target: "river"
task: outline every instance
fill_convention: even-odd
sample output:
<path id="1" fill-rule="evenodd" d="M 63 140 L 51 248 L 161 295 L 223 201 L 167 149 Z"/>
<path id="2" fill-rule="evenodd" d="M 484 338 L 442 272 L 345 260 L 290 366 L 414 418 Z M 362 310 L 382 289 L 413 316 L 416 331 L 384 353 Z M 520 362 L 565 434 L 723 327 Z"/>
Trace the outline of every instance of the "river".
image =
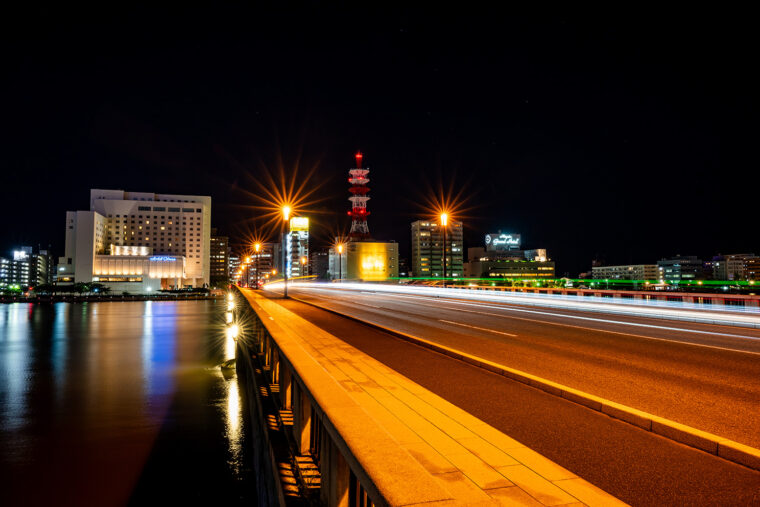
<path id="1" fill-rule="evenodd" d="M 255 496 L 241 396 L 235 371 L 223 375 L 217 364 L 234 356 L 234 343 L 226 339 L 222 330 L 224 301 L 146 301 L 37 304 L 19 303 L 0 305 L 0 462 L 3 505 L 130 505 L 221 502 L 228 505 L 254 505 Z"/>

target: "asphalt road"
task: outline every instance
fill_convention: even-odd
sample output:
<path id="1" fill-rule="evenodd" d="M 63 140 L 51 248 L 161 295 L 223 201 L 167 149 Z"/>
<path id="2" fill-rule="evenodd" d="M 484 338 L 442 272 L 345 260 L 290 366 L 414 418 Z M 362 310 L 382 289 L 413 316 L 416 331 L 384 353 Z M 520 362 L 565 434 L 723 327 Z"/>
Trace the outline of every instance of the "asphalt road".
<path id="1" fill-rule="evenodd" d="M 326 289 L 296 289 L 290 294 L 383 326 L 417 336 L 559 383 L 755 447 L 760 448 L 760 329 L 702 324 L 690 322 L 530 307 L 508 304 L 475 302 L 466 300 Z"/>
<path id="2" fill-rule="evenodd" d="M 418 383 L 591 482 L 632 505 L 752 505 L 760 502 L 760 472 L 752 470 L 658 436 L 568 401 L 409 343 L 379 330 L 290 299 L 278 301 L 308 320 L 391 367 Z M 440 314 L 441 308 L 435 307 L 435 317 L 451 317 Z"/>

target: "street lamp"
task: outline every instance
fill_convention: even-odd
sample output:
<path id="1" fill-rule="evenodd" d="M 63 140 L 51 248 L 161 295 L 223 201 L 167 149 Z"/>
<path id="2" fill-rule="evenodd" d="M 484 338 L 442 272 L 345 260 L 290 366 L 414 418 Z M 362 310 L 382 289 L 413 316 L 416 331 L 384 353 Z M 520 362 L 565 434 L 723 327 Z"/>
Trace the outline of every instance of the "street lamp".
<path id="1" fill-rule="evenodd" d="M 440 221 L 443 232 L 443 285 L 444 289 L 446 286 L 446 238 L 448 215 L 446 212 L 440 213 Z"/>
<path id="2" fill-rule="evenodd" d="M 307 274 L 306 271 L 307 257 L 303 256 L 300 259 L 300 260 L 302 267 L 301 271 L 301 275 L 304 276 Z"/>
<path id="3" fill-rule="evenodd" d="M 284 281 L 284 290 L 283 297 L 286 298 L 288 297 L 287 292 L 288 267 L 286 261 L 286 253 L 287 249 L 285 244 L 286 232 L 285 232 L 290 215 L 291 211 L 291 207 L 288 205 L 284 205 L 282 208 L 283 220 L 283 253 L 282 253 Z"/>
<path id="4" fill-rule="evenodd" d="M 339 254 L 339 283 L 342 279 L 342 258 L 343 248 L 344 248 L 343 244 L 340 244 L 336 246 Z"/>
<path id="5" fill-rule="evenodd" d="M 254 244 L 254 249 L 256 253 L 256 264 L 255 268 L 256 272 L 256 282 L 255 289 L 259 289 L 259 261 L 260 255 L 261 243 L 258 242 Z"/>

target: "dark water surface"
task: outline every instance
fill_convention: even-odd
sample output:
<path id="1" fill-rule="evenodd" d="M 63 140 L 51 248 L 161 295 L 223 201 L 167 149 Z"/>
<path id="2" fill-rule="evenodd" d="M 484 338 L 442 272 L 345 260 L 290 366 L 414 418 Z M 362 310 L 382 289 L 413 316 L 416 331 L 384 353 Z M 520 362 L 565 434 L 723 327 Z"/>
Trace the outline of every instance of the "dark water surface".
<path id="1" fill-rule="evenodd" d="M 234 374 L 227 379 L 216 365 L 234 355 L 234 343 L 226 341 L 222 329 L 223 301 L 147 301 L 0 305 L 0 505 L 105 505 L 222 502 L 233 505 L 253 505 L 255 493 L 248 457 L 240 387 Z"/>

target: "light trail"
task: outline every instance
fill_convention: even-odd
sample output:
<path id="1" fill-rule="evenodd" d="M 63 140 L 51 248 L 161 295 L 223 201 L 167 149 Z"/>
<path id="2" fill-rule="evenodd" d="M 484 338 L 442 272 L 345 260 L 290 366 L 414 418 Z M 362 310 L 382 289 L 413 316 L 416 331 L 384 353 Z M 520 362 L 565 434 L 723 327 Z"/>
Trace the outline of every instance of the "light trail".
<path id="1" fill-rule="evenodd" d="M 504 335 L 512 337 L 517 337 L 517 334 L 509 333 L 491 329 L 475 326 L 457 322 L 440 319 L 437 320 L 440 322 L 465 327 L 492 333 Z"/>
<path id="2" fill-rule="evenodd" d="M 462 299 L 492 303 L 508 303 L 531 306 L 538 306 L 577 311 L 619 314 L 635 317 L 649 317 L 715 324 L 760 328 L 760 309 L 743 308 L 741 312 L 736 309 L 714 308 L 707 310 L 701 306 L 689 303 L 677 303 L 673 302 L 617 299 L 613 301 L 605 301 L 601 298 L 584 297 L 583 300 L 571 299 L 567 296 L 544 294 L 508 293 L 485 294 L 458 289 L 440 289 L 428 287 L 416 287 L 373 284 L 372 291 L 379 293 L 401 294 L 452 299 Z M 293 286 L 310 290 L 351 291 L 367 291 L 367 284 L 349 283 L 336 284 L 298 283 Z"/>
<path id="3" fill-rule="evenodd" d="M 755 341 L 760 340 L 760 337 L 691 329 L 621 321 L 547 312 L 510 307 L 486 305 L 479 303 L 471 303 L 460 301 L 442 301 L 438 298 L 404 295 L 395 295 L 398 297 L 424 301 L 434 302 L 438 305 L 443 304 L 466 306 L 495 309 L 507 312 L 519 312 L 604 323 L 623 326 L 641 327 L 671 331 L 745 339 Z M 468 310 L 461 308 L 449 308 L 453 310 L 502 318 L 507 318 L 586 330 L 597 332 L 622 335 L 657 341 L 661 341 L 711 349 L 754 355 L 760 355 L 759 352 L 750 351 L 728 347 L 698 343 L 671 338 L 663 338 L 627 332 L 609 330 L 585 326 L 580 326 L 566 323 L 487 312 Z M 490 329 L 437 319 L 442 322 L 478 329 L 490 332 L 497 332 Z M 363 306 L 369 306 L 351 300 L 350 305 L 359 304 Z M 328 289 L 314 289 L 316 291 L 333 292 Z"/>

